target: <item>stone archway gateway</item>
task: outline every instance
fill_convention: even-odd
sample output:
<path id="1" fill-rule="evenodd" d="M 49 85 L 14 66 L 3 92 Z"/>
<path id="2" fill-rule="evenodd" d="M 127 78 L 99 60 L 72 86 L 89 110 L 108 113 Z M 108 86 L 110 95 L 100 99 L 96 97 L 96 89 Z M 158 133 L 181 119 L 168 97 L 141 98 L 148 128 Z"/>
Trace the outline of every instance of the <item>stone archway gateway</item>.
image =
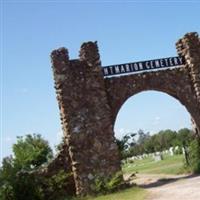
<path id="1" fill-rule="evenodd" d="M 59 103 L 60 113 L 64 135 L 68 146 L 69 157 L 71 162 L 72 169 L 77 194 L 87 194 L 90 190 L 90 184 L 93 182 L 96 175 L 105 177 L 120 171 L 120 161 L 117 146 L 115 142 L 113 126 L 118 112 L 123 103 L 131 96 L 142 91 L 151 90 L 162 91 L 178 99 L 187 109 L 196 125 L 198 131 L 200 131 L 200 39 L 197 33 L 188 33 L 176 43 L 177 50 L 179 57 L 173 57 L 148 61 L 101 67 L 101 63 L 96 42 L 83 43 L 80 50 L 80 58 L 75 60 L 69 60 L 67 49 L 63 48 L 53 51 L 51 55 L 58 103 Z M 121 74 L 127 74 L 123 76 L 118 76 Z"/>

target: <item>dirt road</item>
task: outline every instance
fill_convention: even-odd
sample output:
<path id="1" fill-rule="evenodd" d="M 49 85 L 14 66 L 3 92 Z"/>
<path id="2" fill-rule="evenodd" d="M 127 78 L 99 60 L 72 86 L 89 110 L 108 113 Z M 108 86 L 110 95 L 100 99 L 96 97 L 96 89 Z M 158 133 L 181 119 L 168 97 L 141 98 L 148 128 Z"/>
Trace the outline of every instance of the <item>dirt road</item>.
<path id="1" fill-rule="evenodd" d="M 165 175 L 137 175 L 138 178 L 133 181 L 137 183 L 137 184 L 146 189 L 149 193 L 147 200 L 200 200 L 200 176 L 188 175 L 175 176 Z"/>

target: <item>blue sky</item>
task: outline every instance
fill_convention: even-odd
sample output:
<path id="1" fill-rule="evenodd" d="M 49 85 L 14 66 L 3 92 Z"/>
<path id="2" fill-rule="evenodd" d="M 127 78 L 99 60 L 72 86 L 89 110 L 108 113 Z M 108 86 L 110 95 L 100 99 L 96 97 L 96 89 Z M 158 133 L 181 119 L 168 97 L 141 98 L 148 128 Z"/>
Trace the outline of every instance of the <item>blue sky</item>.
<path id="1" fill-rule="evenodd" d="M 59 112 L 54 89 L 49 53 L 54 49 L 64 46 L 69 49 L 70 58 L 77 58 L 80 46 L 84 41 L 98 41 L 99 49 L 101 55 L 102 65 L 106 65 L 159 58 L 171 56 L 176 56 L 175 42 L 187 32 L 195 31 L 200 33 L 200 3 L 193 1 L 188 2 L 180 1 L 171 2 L 151 1 L 104 1 L 27 1 L 12 1 L 6 0 L 1 2 L 1 101 L 1 158 L 10 154 L 12 145 L 16 140 L 16 136 L 23 135 L 30 133 L 39 133 L 53 145 L 59 142 L 61 135 L 61 127 L 59 117 Z M 119 113 L 115 125 L 116 135 L 119 137 L 123 134 L 130 131 L 136 131 L 140 128 L 154 133 L 162 129 L 170 128 L 176 130 L 182 127 L 190 127 L 190 117 L 185 108 L 177 101 L 171 97 L 163 93 L 155 92 L 144 92 L 132 97 L 124 104 Z"/>

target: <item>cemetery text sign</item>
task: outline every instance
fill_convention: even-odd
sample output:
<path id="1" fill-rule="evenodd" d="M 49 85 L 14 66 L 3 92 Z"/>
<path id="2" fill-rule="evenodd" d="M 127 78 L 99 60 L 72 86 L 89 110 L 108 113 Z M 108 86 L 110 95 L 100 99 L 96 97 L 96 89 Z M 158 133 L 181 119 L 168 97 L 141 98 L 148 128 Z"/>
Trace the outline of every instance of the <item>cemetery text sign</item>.
<path id="1" fill-rule="evenodd" d="M 179 66 L 184 64 L 184 60 L 183 57 L 167 57 L 169 58 L 164 58 L 152 60 L 138 62 L 121 64 L 108 66 L 103 67 L 103 72 L 104 76 L 109 76 L 135 72 L 150 70 L 164 68 Z"/>

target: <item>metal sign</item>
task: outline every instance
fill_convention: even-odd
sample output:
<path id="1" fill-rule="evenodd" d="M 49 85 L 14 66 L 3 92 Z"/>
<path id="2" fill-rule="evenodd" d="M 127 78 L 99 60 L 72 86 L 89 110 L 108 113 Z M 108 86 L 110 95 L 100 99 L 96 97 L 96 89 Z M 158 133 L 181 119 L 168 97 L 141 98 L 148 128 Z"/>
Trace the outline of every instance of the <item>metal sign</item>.
<path id="1" fill-rule="evenodd" d="M 185 62 L 183 57 L 167 57 L 169 58 L 164 58 L 152 60 L 138 62 L 121 64 L 114 65 L 108 66 L 103 67 L 103 72 L 104 76 L 109 76 L 122 74 L 136 72 L 149 70 L 153 70 L 163 68 L 173 67 L 183 65 Z"/>

